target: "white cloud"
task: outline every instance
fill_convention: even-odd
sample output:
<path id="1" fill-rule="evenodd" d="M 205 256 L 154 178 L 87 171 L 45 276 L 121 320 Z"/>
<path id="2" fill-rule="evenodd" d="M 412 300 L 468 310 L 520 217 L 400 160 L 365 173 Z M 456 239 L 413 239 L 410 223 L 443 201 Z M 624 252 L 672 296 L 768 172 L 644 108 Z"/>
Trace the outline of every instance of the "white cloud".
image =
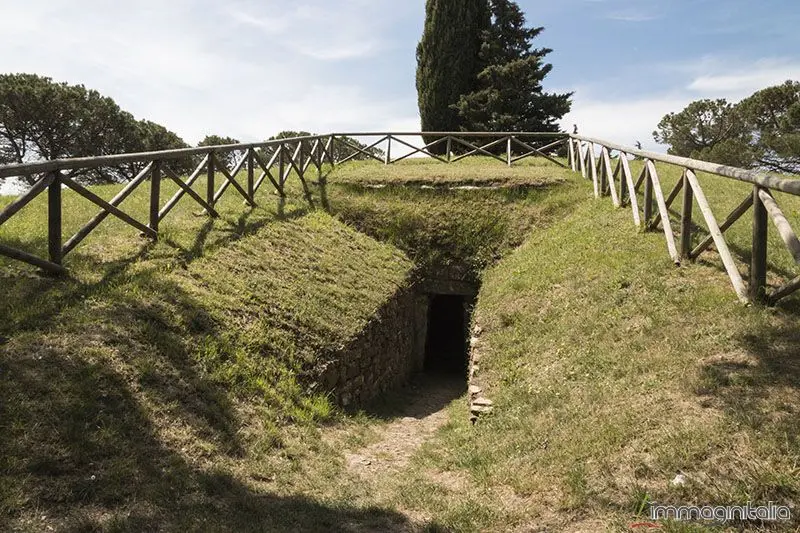
<path id="1" fill-rule="evenodd" d="M 690 91 L 715 97 L 725 97 L 735 101 L 748 96 L 758 90 L 782 83 L 789 79 L 800 80 L 800 63 L 788 60 L 772 59 L 766 59 L 747 64 L 740 64 L 732 67 L 719 64 L 717 60 L 710 60 L 702 61 L 693 68 L 696 74 L 687 87 Z"/>
<path id="2" fill-rule="evenodd" d="M 625 22 L 646 22 L 655 20 L 659 18 L 657 15 L 638 11 L 621 11 L 608 14 L 606 17 L 607 19 Z"/>
<path id="3" fill-rule="evenodd" d="M 386 91 L 382 79 L 399 67 L 391 61 L 401 56 L 406 63 L 401 68 L 413 69 L 413 48 L 419 33 L 404 37 L 402 54 L 392 56 L 391 28 L 405 17 L 421 24 L 422 0 L 397 2 L 390 0 L 227 0 L 138 0 L 112 3 L 102 0 L 0 0 L 0 72 L 33 72 L 98 89 L 138 117 L 160 122 L 193 143 L 212 132 L 248 141 L 262 139 L 286 128 L 323 132 L 331 130 L 419 130 L 412 71 L 401 73 L 408 82 L 400 89 Z M 725 97 L 735 101 L 761 88 L 793 78 L 800 79 L 800 61 L 780 58 L 741 62 L 729 57 L 705 57 L 687 62 L 615 69 L 615 78 L 576 92 L 574 109 L 563 121 L 565 129 L 578 122 L 582 132 L 629 144 L 638 140 L 654 148 L 651 133 L 663 115 L 702 97 Z M 642 22 L 663 9 L 652 3 L 635 5 L 593 0 L 619 20 Z M 626 85 L 644 75 L 658 80 L 657 89 L 632 89 L 626 93 Z"/>
<path id="4" fill-rule="evenodd" d="M 679 64 L 659 65 L 654 69 L 659 75 L 673 81 L 662 92 L 651 95 L 629 98 L 617 96 L 612 98 L 603 96 L 603 87 L 596 85 L 576 90 L 572 112 L 562 120 L 562 128 L 572 132 L 572 124 L 578 124 L 582 134 L 630 145 L 639 140 L 647 149 L 664 150 L 653 140 L 652 133 L 665 114 L 682 110 L 691 102 L 700 98 L 726 98 L 730 101 L 736 102 L 758 90 L 781 83 L 789 79 L 800 79 L 800 63 L 779 59 L 764 59 L 753 61 L 738 61 L 711 56 Z M 624 80 L 612 80 L 618 86 L 624 84 Z"/>
<path id="5" fill-rule="evenodd" d="M 285 1 L 267 10 L 251 4 L 246 10 L 241 6 L 230 8 L 229 16 L 241 26 L 255 28 L 273 39 L 277 47 L 283 47 L 317 60 L 342 60 L 373 56 L 381 51 L 380 28 L 389 22 L 380 16 L 380 11 L 385 9 L 378 3 L 371 3 L 360 0 L 340 0 L 335 3 L 315 1 L 297 5 Z"/>
<path id="6" fill-rule="evenodd" d="M 606 100 L 591 98 L 582 98 L 578 92 L 575 98 L 572 111 L 561 121 L 564 129 L 571 132 L 573 124 L 577 124 L 582 135 L 592 136 L 626 145 L 633 146 L 638 140 L 645 148 L 658 150 L 662 148 L 653 141 L 652 133 L 663 116 L 672 111 L 681 109 L 691 100 L 677 96 L 670 96 L 624 100 Z"/>
<path id="7" fill-rule="evenodd" d="M 102 0 L 0 0 L 0 49 L 0 72 L 30 72 L 50 76 L 57 80 L 83 84 L 115 99 L 122 107 L 137 116 L 164 124 L 192 144 L 211 133 L 233 136 L 247 141 L 260 140 L 284 129 L 301 129 L 321 132 L 330 129 L 371 129 L 416 121 L 414 96 L 404 99 L 372 88 L 376 81 L 368 76 L 352 77 L 334 62 L 366 57 L 393 46 L 385 31 L 393 22 L 420 8 L 414 2 L 386 10 L 386 3 L 363 0 L 307 1 L 300 7 L 290 0 L 239 0 L 223 3 L 200 0 L 142 0 L 113 4 Z"/>

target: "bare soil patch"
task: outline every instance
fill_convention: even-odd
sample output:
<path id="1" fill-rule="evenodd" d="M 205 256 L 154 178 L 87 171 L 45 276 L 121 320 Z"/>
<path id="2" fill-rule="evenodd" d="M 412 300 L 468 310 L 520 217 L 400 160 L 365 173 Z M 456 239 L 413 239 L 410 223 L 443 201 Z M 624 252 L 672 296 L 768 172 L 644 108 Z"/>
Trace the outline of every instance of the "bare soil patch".
<path id="1" fill-rule="evenodd" d="M 345 457 L 349 471 L 358 475 L 366 481 L 381 479 L 400 471 L 408 465 L 413 454 L 443 425 L 448 421 L 447 406 L 465 392 L 465 382 L 463 378 L 447 376 L 424 375 L 418 377 L 410 386 L 399 394 L 397 399 L 392 400 L 392 407 L 389 412 L 381 415 L 390 418 L 389 422 L 376 430 L 377 438 L 370 444 L 360 449 L 347 453 Z M 468 416 L 466 399 L 464 405 L 464 416 Z"/>

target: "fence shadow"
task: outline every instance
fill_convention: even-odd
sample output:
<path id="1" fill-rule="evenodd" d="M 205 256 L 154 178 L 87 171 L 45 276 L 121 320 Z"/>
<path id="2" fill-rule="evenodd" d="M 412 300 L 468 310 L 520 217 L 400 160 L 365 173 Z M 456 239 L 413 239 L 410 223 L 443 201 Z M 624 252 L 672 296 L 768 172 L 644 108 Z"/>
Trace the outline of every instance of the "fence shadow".
<path id="1" fill-rule="evenodd" d="M 109 259 L 76 250 L 70 257 L 69 264 L 81 265 L 81 270 L 102 273 L 96 281 L 86 282 L 73 278 L 54 278 L 37 273 L 16 269 L 9 273 L 4 273 L 2 279 L 6 297 L 4 304 L 10 317 L 16 314 L 16 319 L 0 322 L 0 336 L 6 337 L 47 326 L 47 318 L 56 315 L 94 295 L 127 276 L 133 267 L 145 259 L 175 260 L 185 266 L 209 253 L 222 248 L 269 225 L 303 217 L 312 210 L 306 205 L 297 205 L 287 210 L 287 198 L 275 197 L 275 214 L 271 216 L 261 216 L 253 220 L 253 210 L 249 209 L 231 221 L 209 219 L 201 225 L 191 245 L 185 246 L 168 237 L 163 238 L 161 242 L 166 248 L 144 239 L 137 249 L 125 255 Z M 46 246 L 43 240 L 35 246 Z"/>
<path id="2" fill-rule="evenodd" d="M 133 395 L 127 377 L 109 370 L 108 366 L 51 355 L 35 355 L 22 359 L 3 359 L 0 365 L 0 427 L 0 530 L 9 531 L 35 520 L 34 529 L 51 527 L 65 531 L 276 531 L 413 531 L 418 529 L 399 513 L 377 508 L 360 509 L 328 505 L 300 496 L 280 496 L 248 487 L 224 472 L 209 471 L 187 461 L 182 454 L 166 446 L 151 422 L 151 415 Z M 222 416 L 229 416 L 222 406 Z"/>
<path id="3" fill-rule="evenodd" d="M 771 434 L 783 435 L 796 442 L 800 435 L 800 420 L 795 411 L 800 405 L 796 399 L 800 396 L 800 302 L 785 301 L 773 316 L 768 327 L 750 332 L 737 339 L 734 345 L 740 347 L 731 353 L 714 356 L 703 362 L 700 372 L 701 385 L 697 394 L 712 398 L 733 421 L 758 431 L 768 429 Z M 788 398 L 784 403 L 780 396 L 790 390 Z"/>
<path id="4" fill-rule="evenodd" d="M 184 336 L 186 326 L 199 334 L 220 337 L 223 333 L 200 303 L 174 283 L 161 280 L 156 271 L 140 271 L 126 279 L 126 289 L 104 299 L 102 305 L 66 319 L 55 333 L 37 332 L 22 340 L 12 339 L 0 346 L 0 531 L 22 527 L 24 521 L 46 516 L 33 528 L 72 531 L 196 531 L 417 531 L 418 527 L 401 514 L 385 509 L 333 506 L 301 496 L 275 495 L 268 488 L 248 485 L 225 471 L 209 469 L 202 458 L 208 454 L 227 456 L 233 465 L 243 455 L 242 422 L 226 388 L 198 371 L 189 351 L 193 345 Z M 188 452 L 175 442 L 211 450 L 207 453 Z M 168 299 L 147 297 L 142 290 L 171 295 Z"/>

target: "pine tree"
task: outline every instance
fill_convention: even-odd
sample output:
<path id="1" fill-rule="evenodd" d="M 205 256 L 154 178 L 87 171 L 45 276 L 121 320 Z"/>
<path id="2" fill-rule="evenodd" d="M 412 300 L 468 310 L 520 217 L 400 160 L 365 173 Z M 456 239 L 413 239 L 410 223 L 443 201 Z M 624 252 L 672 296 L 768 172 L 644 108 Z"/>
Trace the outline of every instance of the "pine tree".
<path id="1" fill-rule="evenodd" d="M 552 65 L 544 62 L 544 58 L 553 50 L 545 48 L 533 48 L 532 41 L 543 31 L 543 27 L 527 28 L 525 17 L 517 3 L 510 0 L 490 0 L 492 23 L 484 33 L 480 56 L 483 67 L 478 76 L 478 88 L 462 95 L 454 109 L 459 113 L 462 129 L 469 131 L 527 131 L 555 132 L 560 130 L 557 121 L 570 111 L 572 93 L 560 94 L 544 93 L 542 85 L 543 80 L 552 71 Z"/>
<path id="2" fill-rule="evenodd" d="M 427 0 L 425 29 L 417 50 L 417 85 L 420 113 L 423 131 L 459 131 L 462 127 L 462 119 L 454 106 L 462 95 L 474 91 L 477 87 L 477 77 L 481 67 L 479 58 L 482 34 L 490 25 L 488 0 Z M 434 150 L 438 153 L 443 153 L 446 147 L 439 145 Z M 425 137 L 427 143 L 437 139 Z"/>

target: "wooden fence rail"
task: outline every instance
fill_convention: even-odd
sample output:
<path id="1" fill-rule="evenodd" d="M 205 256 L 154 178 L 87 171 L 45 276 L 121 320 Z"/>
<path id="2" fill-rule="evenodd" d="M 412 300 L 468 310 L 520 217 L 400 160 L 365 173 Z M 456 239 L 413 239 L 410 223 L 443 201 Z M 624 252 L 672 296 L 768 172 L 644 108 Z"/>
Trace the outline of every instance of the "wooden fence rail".
<path id="1" fill-rule="evenodd" d="M 670 257 L 678 266 L 683 261 L 696 259 L 714 244 L 739 299 L 747 303 L 759 302 L 772 305 L 800 289 L 800 276 L 770 292 L 767 285 L 768 219 L 772 219 L 774 225 L 796 264 L 800 264 L 800 240 L 774 198 L 773 191 L 800 197 L 800 179 L 783 177 L 690 159 L 644 151 L 593 138 L 571 135 L 568 150 L 568 160 L 571 168 L 593 183 L 596 198 L 610 196 L 615 206 L 620 207 L 629 202 L 635 225 L 647 231 L 662 228 Z M 719 225 L 696 172 L 703 172 L 751 184 L 754 190 Z M 725 237 L 725 232 L 753 208 L 753 233 L 750 260 L 749 284 L 745 282 Z M 684 173 L 666 197 L 655 162 L 678 166 Z M 696 247 L 692 248 L 696 204 L 709 234 Z M 680 195 L 681 199 L 679 233 L 674 232 L 669 210 Z M 641 175 L 634 181 L 629 162 L 630 156 L 643 160 Z M 618 152 L 615 166 L 610 154 L 613 150 Z"/>
<path id="2" fill-rule="evenodd" d="M 26 176 L 36 178 L 28 190 L 0 211 L 0 227 L 38 196 L 47 191 L 48 258 L 44 258 L 0 243 L 0 254 L 56 274 L 66 273 L 62 260 L 111 215 L 150 239 L 158 239 L 160 224 L 185 196 L 200 206 L 209 217 L 219 217 L 215 204 L 231 189 L 251 207 L 256 205 L 256 195 L 267 182 L 278 196 L 285 197 L 287 180 L 296 175 L 307 201 L 313 202 L 307 176 L 313 168 L 321 180 L 324 166 L 335 166 L 356 159 L 371 159 L 389 165 L 419 154 L 450 164 L 475 155 L 488 156 L 510 166 L 526 158 L 540 157 L 581 174 L 592 182 L 596 197 L 609 196 L 616 207 L 630 206 L 635 224 L 645 230 L 663 230 L 669 256 L 677 264 L 698 258 L 713 245 L 720 256 L 735 291 L 742 301 L 772 304 L 800 289 L 800 276 L 769 292 L 767 285 L 767 240 L 770 218 L 795 262 L 800 264 L 800 242 L 773 193 L 800 196 L 800 180 L 644 151 L 593 138 L 556 133 L 499 132 L 365 132 L 326 134 L 255 143 L 49 161 L 19 165 L 0 166 L 0 178 Z M 751 184 L 753 189 L 720 225 L 717 220 L 696 173 L 703 172 Z M 74 179 L 75 172 L 112 167 L 135 165 L 141 170 L 108 202 Z M 724 233 L 753 209 L 753 233 L 749 285 L 739 270 Z M 99 208 L 99 212 L 65 242 L 62 235 L 62 190 L 67 187 Z M 148 220 L 138 220 L 121 208 L 124 201 L 145 182 L 150 182 Z M 669 192 L 663 189 L 656 162 L 682 168 L 683 175 Z M 692 248 L 696 217 L 702 217 L 709 234 Z M 161 186 L 164 179 L 173 182 L 179 189 L 168 199 L 162 198 Z M 643 160 L 642 171 L 635 178 L 628 158 L 633 157 Z M 681 197 L 680 219 L 672 220 L 670 210 Z M 203 175 L 206 179 L 206 190 L 200 193 L 192 188 Z M 567 156 L 567 166 L 550 152 L 560 148 Z M 366 141 L 362 146 L 352 143 L 353 137 Z M 187 162 L 193 162 L 191 173 L 187 171 Z M 421 146 L 413 141 L 424 137 Z"/>
<path id="3" fill-rule="evenodd" d="M 216 205 L 227 191 L 233 190 L 251 207 L 255 207 L 257 193 L 267 181 L 279 196 L 284 197 L 286 184 L 292 175 L 297 176 L 307 201 L 313 202 L 306 174 L 313 168 L 321 179 L 324 165 L 334 166 L 355 159 L 374 159 L 384 164 L 393 164 L 417 154 L 423 154 L 448 164 L 479 153 L 494 157 L 509 165 L 529 157 L 544 157 L 560 165 L 565 165 L 545 152 L 570 141 L 566 134 L 540 133 L 519 133 L 425 132 L 424 137 L 438 139 L 419 148 L 412 141 L 423 136 L 421 132 L 369 133 L 338 133 L 291 138 L 255 143 L 46 161 L 27 164 L 0 166 L 0 178 L 33 177 L 34 185 L 0 212 L 0 227 L 43 192 L 47 191 L 47 239 L 48 255 L 46 259 L 0 243 L 0 255 L 33 265 L 54 274 L 66 274 L 62 261 L 109 216 L 118 218 L 146 237 L 157 241 L 160 224 L 183 198 L 188 196 L 211 217 L 219 217 Z M 74 178 L 76 173 L 107 168 L 118 168 L 123 165 L 135 165 L 142 169 L 110 200 L 104 200 Z M 62 191 L 65 187 L 99 207 L 99 212 L 73 235 L 64 241 Z M 122 203 L 146 182 L 150 182 L 148 220 L 139 220 L 122 209 Z M 165 203 L 161 187 L 164 180 L 172 181 L 179 189 Z M 192 188 L 203 175 L 206 179 L 206 189 L 203 194 Z M 406 147 L 406 154 L 392 158 L 392 144 Z M 356 137 L 375 140 L 367 145 L 358 147 L 349 140 Z M 444 155 L 433 153 L 432 148 L 446 144 Z M 539 139 L 556 140 L 543 146 L 533 146 Z M 506 147 L 502 156 L 491 150 L 498 146 Z M 193 162 L 194 171 L 186 172 L 187 162 Z M 246 182 L 238 175 L 246 170 Z M 380 146 L 385 147 L 383 156 L 378 155 Z M 485 144 L 475 144 L 475 138 Z"/>

